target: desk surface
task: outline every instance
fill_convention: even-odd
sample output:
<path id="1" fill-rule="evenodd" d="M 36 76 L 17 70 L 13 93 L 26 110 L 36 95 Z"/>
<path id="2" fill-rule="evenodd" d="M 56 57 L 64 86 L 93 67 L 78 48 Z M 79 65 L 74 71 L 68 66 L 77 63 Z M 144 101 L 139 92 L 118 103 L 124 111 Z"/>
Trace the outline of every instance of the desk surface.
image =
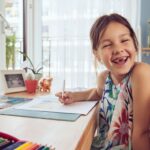
<path id="1" fill-rule="evenodd" d="M 92 141 L 96 126 L 96 124 L 97 106 L 91 110 L 87 116 L 82 116 L 75 121 L 76 122 L 61 121 L 51 120 L 32 118 L 23 117 L 7 116 L 0 115 L 0 131 L 13 135 L 20 139 L 27 140 L 42 144 L 53 145 L 56 149 L 57 150 L 89 150 Z M 30 97 L 38 96 L 42 94 L 37 93 L 39 94 L 34 95 L 34 94 L 30 95 L 25 93 L 8 94 L 11 96 Z"/>

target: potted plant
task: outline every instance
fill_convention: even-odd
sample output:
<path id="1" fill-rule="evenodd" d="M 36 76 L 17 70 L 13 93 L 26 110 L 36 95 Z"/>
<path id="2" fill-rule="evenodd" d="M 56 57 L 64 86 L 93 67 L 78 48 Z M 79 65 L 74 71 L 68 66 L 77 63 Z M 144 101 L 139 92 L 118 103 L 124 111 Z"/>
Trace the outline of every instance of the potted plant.
<path id="1" fill-rule="evenodd" d="M 25 83 L 26 89 L 28 93 L 35 93 L 37 88 L 38 82 L 38 80 L 37 79 L 33 79 L 33 76 L 29 73 L 25 81 Z"/>
<path id="2" fill-rule="evenodd" d="M 22 66 L 23 68 L 31 71 L 33 75 L 32 79 L 33 78 L 39 80 L 42 76 L 41 70 L 42 72 L 43 67 L 35 67 L 32 62 L 29 56 L 28 55 L 21 51 L 18 52 L 20 53 L 27 59 L 23 62 Z"/>

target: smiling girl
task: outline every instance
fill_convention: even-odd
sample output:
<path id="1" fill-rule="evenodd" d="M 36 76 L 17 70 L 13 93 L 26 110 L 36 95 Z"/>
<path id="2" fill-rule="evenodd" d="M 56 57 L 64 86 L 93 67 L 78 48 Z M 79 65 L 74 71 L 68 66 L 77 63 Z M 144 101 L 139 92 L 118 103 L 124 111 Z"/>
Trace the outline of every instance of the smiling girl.
<path id="1" fill-rule="evenodd" d="M 87 100 L 100 100 L 100 112 L 99 137 L 96 137 L 93 141 L 92 147 L 91 148 L 92 150 L 127 149 L 140 150 L 150 150 L 150 142 L 148 132 L 149 127 L 150 123 L 150 110 L 149 112 L 150 104 L 150 65 L 142 63 L 137 63 L 135 60 L 137 55 L 138 49 L 138 42 L 135 34 L 132 28 L 127 19 L 118 14 L 111 14 L 109 15 L 105 15 L 97 19 L 93 25 L 90 32 L 90 36 L 92 45 L 93 53 L 97 60 L 106 66 L 107 70 L 99 74 L 97 82 L 97 88 L 95 88 L 80 92 L 68 92 L 66 91 L 62 98 L 62 93 L 60 92 L 55 95 L 59 97 L 60 102 L 67 104 L 78 101 Z"/>

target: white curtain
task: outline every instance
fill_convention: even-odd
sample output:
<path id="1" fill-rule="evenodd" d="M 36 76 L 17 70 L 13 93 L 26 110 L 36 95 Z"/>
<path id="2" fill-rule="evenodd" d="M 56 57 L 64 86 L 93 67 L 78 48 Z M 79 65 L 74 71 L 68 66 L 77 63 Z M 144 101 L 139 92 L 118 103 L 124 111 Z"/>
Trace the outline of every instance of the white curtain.
<path id="1" fill-rule="evenodd" d="M 42 0 L 42 39 L 43 45 L 42 49 L 43 53 L 44 69 L 45 74 L 50 73 L 53 78 L 53 85 L 52 87 L 54 91 L 61 89 L 63 80 L 66 79 L 66 88 L 73 88 L 77 87 L 84 88 L 96 86 L 96 75 L 94 67 L 94 56 L 93 58 L 89 37 L 89 32 L 92 25 L 96 18 L 104 14 L 114 13 L 119 13 L 126 17 L 129 21 L 140 39 L 140 0 L 78 0 Z M 99 69 L 100 71 L 105 68 L 100 64 Z"/>

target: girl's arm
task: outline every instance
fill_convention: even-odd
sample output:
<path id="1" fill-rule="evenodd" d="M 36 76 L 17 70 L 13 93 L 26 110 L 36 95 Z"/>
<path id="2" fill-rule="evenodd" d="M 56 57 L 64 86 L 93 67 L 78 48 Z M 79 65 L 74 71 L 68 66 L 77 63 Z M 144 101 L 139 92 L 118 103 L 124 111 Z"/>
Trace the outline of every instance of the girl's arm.
<path id="1" fill-rule="evenodd" d="M 59 97 L 60 102 L 65 103 L 63 104 L 68 104 L 79 101 L 88 100 L 100 100 L 102 95 L 103 90 L 106 77 L 107 73 L 107 71 L 103 72 L 98 76 L 97 81 L 97 88 L 87 89 L 89 90 L 75 92 L 65 91 L 65 92 L 62 97 L 62 92 L 60 92 L 56 93 L 56 96 Z"/>
<path id="2" fill-rule="evenodd" d="M 133 73 L 131 77 L 132 85 L 133 103 L 133 131 L 132 140 L 133 150 L 150 150 L 149 128 L 150 124 L 150 66 L 147 64 L 141 63 L 136 65 L 133 71 Z"/>

